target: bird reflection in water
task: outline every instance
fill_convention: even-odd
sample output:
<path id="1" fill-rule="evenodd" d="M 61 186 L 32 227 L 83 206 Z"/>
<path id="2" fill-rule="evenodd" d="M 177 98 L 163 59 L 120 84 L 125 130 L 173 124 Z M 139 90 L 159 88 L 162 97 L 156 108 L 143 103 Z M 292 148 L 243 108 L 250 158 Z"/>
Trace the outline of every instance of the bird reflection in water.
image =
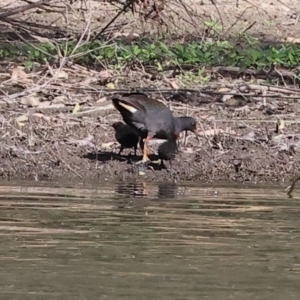
<path id="1" fill-rule="evenodd" d="M 158 198 L 175 198 L 177 194 L 177 185 L 174 183 L 163 183 L 158 185 Z"/>
<path id="2" fill-rule="evenodd" d="M 148 191 L 147 186 L 145 182 L 123 182 L 116 185 L 115 192 L 118 194 L 124 195 L 130 197 L 134 196 L 135 197 L 143 197 L 148 195 Z"/>

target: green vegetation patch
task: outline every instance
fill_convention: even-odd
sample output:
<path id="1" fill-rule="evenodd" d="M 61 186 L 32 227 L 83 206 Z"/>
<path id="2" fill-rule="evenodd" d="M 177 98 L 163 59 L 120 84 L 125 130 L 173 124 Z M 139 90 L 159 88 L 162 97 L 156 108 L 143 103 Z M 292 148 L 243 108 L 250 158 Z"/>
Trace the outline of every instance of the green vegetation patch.
<path id="1" fill-rule="evenodd" d="M 198 42 L 190 42 L 183 44 L 175 43 L 171 45 L 161 41 L 152 42 L 148 41 L 141 41 L 129 43 L 121 42 L 110 43 L 97 41 L 80 45 L 74 41 L 63 42 L 57 46 L 51 43 L 28 45 L 24 45 L 17 47 L 6 46 L 0 47 L 0 56 L 2 60 L 8 59 L 21 59 L 27 66 L 36 61 L 40 62 L 47 61 L 58 55 L 62 55 L 74 60 L 76 63 L 91 65 L 97 63 L 107 67 L 120 68 L 133 63 L 139 63 L 145 65 L 156 66 L 158 70 L 162 70 L 167 67 L 186 65 L 217 66 L 235 66 L 245 68 L 251 68 L 260 69 L 270 67 L 275 65 L 286 68 L 293 68 L 298 66 L 300 61 L 300 47 L 296 44 L 263 44 L 255 40 L 247 38 L 242 42 L 236 43 L 228 41 Z"/>

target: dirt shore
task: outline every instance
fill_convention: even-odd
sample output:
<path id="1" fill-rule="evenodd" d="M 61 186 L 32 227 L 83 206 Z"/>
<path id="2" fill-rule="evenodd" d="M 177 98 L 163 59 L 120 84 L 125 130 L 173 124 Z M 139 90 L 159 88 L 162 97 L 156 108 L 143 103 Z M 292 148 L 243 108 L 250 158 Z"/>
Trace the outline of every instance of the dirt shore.
<path id="1" fill-rule="evenodd" d="M 171 108 L 175 115 L 190 115 L 196 119 L 201 133 L 200 140 L 196 140 L 192 133 L 189 134 L 186 146 L 181 143 L 180 151 L 172 165 L 171 173 L 154 164 L 144 174 L 134 163 L 141 159 L 141 152 L 134 158 L 132 149 L 125 149 L 122 156 L 118 156 L 119 145 L 114 136 L 113 122 L 122 120 L 119 113 L 112 106 L 109 94 L 88 94 L 84 91 L 71 94 L 50 95 L 20 97 L 18 101 L 0 101 L 1 162 L 0 166 L 1 176 L 13 178 L 30 178 L 38 180 L 62 177 L 73 178 L 99 178 L 99 180 L 128 179 L 141 179 L 155 181 L 170 180 L 212 182 L 248 182 L 252 183 L 271 182 L 287 183 L 298 170 L 300 165 L 299 150 L 300 143 L 299 114 L 300 107 L 299 100 L 287 98 L 265 98 L 258 94 L 245 99 L 239 97 L 217 96 L 212 97 L 200 94 L 157 94 L 153 93 L 150 95 L 163 101 Z M 156 154 L 157 144 L 151 147 L 152 160 L 157 159 Z M 76 103 L 80 103 L 80 109 L 76 114 L 72 113 Z"/>

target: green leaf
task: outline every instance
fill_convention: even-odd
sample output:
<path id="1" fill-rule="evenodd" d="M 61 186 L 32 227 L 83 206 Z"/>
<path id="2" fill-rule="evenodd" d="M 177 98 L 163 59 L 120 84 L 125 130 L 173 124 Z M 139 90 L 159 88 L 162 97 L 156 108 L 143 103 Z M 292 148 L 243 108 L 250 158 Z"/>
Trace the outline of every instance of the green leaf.
<path id="1" fill-rule="evenodd" d="M 169 47 L 165 44 L 166 43 L 160 42 L 160 46 L 162 50 L 163 49 L 165 52 L 169 53 L 167 52 L 171 52 L 170 51 Z"/>

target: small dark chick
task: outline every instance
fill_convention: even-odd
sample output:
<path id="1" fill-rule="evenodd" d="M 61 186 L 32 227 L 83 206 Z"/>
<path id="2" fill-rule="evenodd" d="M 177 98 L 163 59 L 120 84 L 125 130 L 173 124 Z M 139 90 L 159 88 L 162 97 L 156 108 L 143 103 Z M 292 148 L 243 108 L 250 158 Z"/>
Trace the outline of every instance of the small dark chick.
<path id="1" fill-rule="evenodd" d="M 121 146 L 118 155 L 120 155 L 125 148 L 134 148 L 134 154 L 136 157 L 136 153 L 139 140 L 139 136 L 135 130 L 131 127 L 128 125 L 121 122 L 116 122 L 111 126 L 114 128 L 115 132 L 115 137 Z"/>
<path id="2" fill-rule="evenodd" d="M 178 147 L 176 141 L 166 141 L 159 146 L 158 150 L 158 154 L 159 158 L 161 161 L 161 166 L 166 168 L 164 164 L 164 161 L 169 161 L 170 167 L 172 167 L 171 162 L 175 157 L 178 152 Z"/>

